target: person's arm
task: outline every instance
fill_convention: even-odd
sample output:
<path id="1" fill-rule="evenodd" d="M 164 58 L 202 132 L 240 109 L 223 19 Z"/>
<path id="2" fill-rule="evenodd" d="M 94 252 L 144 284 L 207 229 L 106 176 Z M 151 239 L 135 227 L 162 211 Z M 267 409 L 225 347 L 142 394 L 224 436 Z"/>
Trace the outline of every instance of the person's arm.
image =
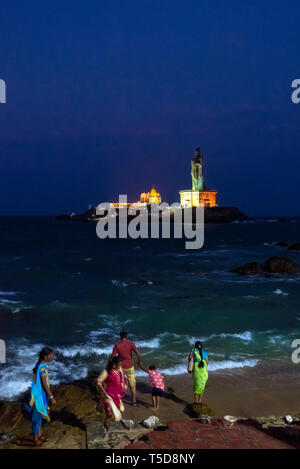
<path id="1" fill-rule="evenodd" d="M 138 364 L 140 364 L 140 361 L 141 363 L 142 357 L 140 351 L 135 345 L 136 344 L 132 343 L 132 350 L 136 355 L 138 359 Z"/>
<path id="2" fill-rule="evenodd" d="M 208 366 L 209 361 L 208 358 L 208 354 L 205 360 Z"/>
<path id="3" fill-rule="evenodd" d="M 97 385 L 103 394 L 104 396 L 108 397 L 108 393 L 107 395 L 104 385 L 105 381 L 107 377 L 107 372 L 105 369 L 98 378 L 97 381 Z"/>
<path id="4" fill-rule="evenodd" d="M 188 373 L 192 373 L 192 369 L 191 371 L 190 366 L 191 360 L 193 360 L 193 351 L 191 351 L 188 356 L 188 365 L 187 369 Z"/>
<path id="5" fill-rule="evenodd" d="M 56 404 L 56 401 L 54 397 L 51 392 L 50 388 L 47 383 L 46 376 L 45 372 L 44 374 L 43 372 L 41 375 L 41 381 L 43 389 L 44 389 L 48 396 L 52 404 Z"/>
<path id="6" fill-rule="evenodd" d="M 145 368 L 145 367 L 142 363 L 140 360 L 138 364 L 141 370 L 148 374 L 149 372 L 149 370 Z"/>

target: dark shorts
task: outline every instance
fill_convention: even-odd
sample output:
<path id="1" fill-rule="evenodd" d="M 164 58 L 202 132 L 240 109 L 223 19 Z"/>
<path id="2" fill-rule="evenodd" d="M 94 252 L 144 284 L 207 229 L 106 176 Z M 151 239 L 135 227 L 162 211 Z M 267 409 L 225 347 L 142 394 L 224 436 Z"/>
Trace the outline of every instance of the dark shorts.
<path id="1" fill-rule="evenodd" d="M 163 390 L 160 388 L 152 388 L 152 396 L 162 396 L 163 394 Z"/>

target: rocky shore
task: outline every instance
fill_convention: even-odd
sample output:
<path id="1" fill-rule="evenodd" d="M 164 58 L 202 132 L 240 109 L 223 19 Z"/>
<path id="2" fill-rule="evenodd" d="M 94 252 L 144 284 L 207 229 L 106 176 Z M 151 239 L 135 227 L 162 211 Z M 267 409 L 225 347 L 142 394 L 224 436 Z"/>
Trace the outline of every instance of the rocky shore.
<path id="1" fill-rule="evenodd" d="M 207 389 L 208 403 L 201 406 L 191 405 L 188 401 L 190 390 L 188 384 L 189 377 L 173 377 L 169 382 L 168 391 L 162 401 L 161 410 L 158 416 L 159 422 L 155 429 L 146 428 L 143 421 L 154 413 L 150 405 L 149 386 L 143 381 L 138 381 L 138 407 L 132 407 L 126 397 L 124 419 L 133 421 L 128 430 L 121 422 L 105 422 L 105 416 L 99 401 L 99 395 L 96 385 L 96 376 L 68 384 L 62 384 L 52 387 L 57 403 L 51 410 L 51 422 L 43 426 L 43 433 L 49 440 L 40 448 L 51 449 L 97 449 L 178 448 L 192 448 L 209 447 L 214 448 L 257 447 L 299 447 L 300 411 L 295 410 L 300 408 L 296 395 L 285 392 L 279 387 L 276 391 L 265 388 L 258 393 L 258 380 L 253 388 L 243 382 L 243 378 L 237 374 L 236 378 L 216 376 L 210 378 L 211 383 Z M 33 446 L 30 416 L 23 408 L 24 396 L 17 401 L 12 402 L 4 401 L 0 402 L 0 449 L 40 449 Z M 253 396 L 253 389 L 256 389 L 254 402 L 261 401 L 261 407 L 256 407 L 258 412 L 263 409 L 275 411 L 267 417 L 247 417 L 253 413 L 248 405 L 249 396 Z M 292 424 L 287 423 L 283 412 L 291 402 L 293 403 Z M 223 416 L 235 410 L 236 419 L 234 423 L 226 421 Z M 222 427 L 235 430 L 225 437 L 219 432 Z M 290 380 L 290 390 L 296 389 L 300 379 Z M 285 395 L 284 401 L 280 402 L 278 395 Z M 242 408 L 242 401 L 246 407 Z"/>

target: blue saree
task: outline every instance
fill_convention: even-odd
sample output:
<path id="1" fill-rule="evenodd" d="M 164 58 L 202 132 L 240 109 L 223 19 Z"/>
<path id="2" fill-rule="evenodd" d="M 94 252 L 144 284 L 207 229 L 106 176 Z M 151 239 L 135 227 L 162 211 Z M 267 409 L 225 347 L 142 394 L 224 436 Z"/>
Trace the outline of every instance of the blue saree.
<path id="1" fill-rule="evenodd" d="M 39 434 L 39 428 L 42 424 L 43 418 L 49 422 L 50 418 L 48 412 L 48 406 L 49 402 L 47 394 L 43 388 L 41 380 L 41 376 L 46 375 L 47 382 L 48 380 L 47 363 L 43 363 L 38 366 L 35 377 L 32 382 L 31 389 L 31 396 L 29 404 L 32 410 L 32 426 L 33 434 Z"/>

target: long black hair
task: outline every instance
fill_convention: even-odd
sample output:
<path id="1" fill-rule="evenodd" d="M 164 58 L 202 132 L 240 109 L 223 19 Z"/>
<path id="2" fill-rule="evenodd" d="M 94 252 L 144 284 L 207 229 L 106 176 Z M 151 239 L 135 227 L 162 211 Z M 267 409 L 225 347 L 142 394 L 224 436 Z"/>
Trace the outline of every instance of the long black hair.
<path id="1" fill-rule="evenodd" d="M 195 344 L 195 350 L 196 348 L 199 352 L 201 357 L 201 360 L 198 365 L 199 368 L 203 368 L 204 367 L 203 354 L 203 347 L 201 342 L 199 341 L 198 340 Z"/>
<path id="2" fill-rule="evenodd" d="M 39 357 L 37 362 L 34 368 L 33 369 L 33 373 L 36 374 L 37 370 L 38 367 L 41 363 L 49 354 L 53 353 L 53 350 L 49 347 L 44 347 L 39 353 Z"/>
<path id="3" fill-rule="evenodd" d="M 106 370 L 107 372 L 111 371 L 114 367 L 114 365 L 118 365 L 122 360 L 123 359 L 119 356 L 116 356 L 111 359 L 113 360 L 110 360 L 107 366 Z"/>

